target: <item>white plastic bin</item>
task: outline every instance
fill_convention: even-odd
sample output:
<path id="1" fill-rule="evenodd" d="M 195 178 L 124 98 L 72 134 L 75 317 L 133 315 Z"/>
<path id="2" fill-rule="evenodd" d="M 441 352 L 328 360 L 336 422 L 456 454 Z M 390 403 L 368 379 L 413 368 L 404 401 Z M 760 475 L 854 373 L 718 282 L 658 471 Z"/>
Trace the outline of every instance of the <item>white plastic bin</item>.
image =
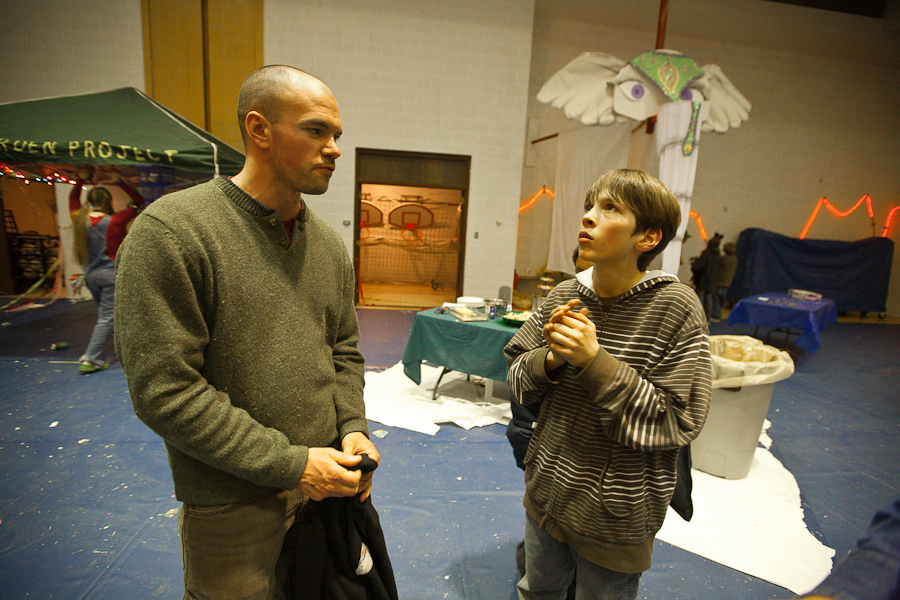
<path id="1" fill-rule="evenodd" d="M 776 382 L 790 377 L 794 370 L 794 363 L 788 354 L 749 336 L 710 336 L 713 370 L 713 386 L 711 403 L 706 423 L 698 436 L 691 444 L 693 467 L 704 472 L 727 479 L 742 479 L 749 473 Z"/>

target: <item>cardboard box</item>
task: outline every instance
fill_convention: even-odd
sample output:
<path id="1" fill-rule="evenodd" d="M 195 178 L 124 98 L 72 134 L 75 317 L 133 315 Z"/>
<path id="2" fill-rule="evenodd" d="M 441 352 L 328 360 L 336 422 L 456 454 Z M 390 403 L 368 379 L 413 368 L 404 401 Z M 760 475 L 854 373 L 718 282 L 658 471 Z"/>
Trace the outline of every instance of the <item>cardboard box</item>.
<path id="1" fill-rule="evenodd" d="M 822 297 L 821 294 L 803 290 L 790 289 L 788 293 L 789 297 L 800 300 L 815 301 L 821 301 Z"/>

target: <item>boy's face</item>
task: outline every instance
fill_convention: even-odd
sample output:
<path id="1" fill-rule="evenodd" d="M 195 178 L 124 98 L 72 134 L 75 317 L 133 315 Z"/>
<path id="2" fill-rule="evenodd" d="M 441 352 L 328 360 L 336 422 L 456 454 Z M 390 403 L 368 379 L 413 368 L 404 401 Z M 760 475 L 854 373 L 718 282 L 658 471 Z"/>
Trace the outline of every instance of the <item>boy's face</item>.
<path id="1" fill-rule="evenodd" d="M 644 232 L 635 232 L 636 219 L 632 210 L 603 192 L 592 205 L 590 199 L 585 202 L 585 213 L 582 217 L 578 240 L 579 257 L 595 265 L 616 266 L 621 264 L 622 268 L 636 268 L 638 253 L 637 244 L 644 236 Z"/>

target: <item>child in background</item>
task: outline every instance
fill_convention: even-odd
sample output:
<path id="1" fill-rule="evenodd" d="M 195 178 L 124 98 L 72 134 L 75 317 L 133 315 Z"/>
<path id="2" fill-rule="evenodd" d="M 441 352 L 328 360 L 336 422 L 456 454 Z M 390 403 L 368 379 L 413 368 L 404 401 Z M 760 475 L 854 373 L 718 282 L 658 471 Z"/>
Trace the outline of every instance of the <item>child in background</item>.
<path id="1" fill-rule="evenodd" d="M 711 322 L 717 322 L 721 321 L 723 307 L 724 307 L 728 292 L 735 274 L 737 265 L 736 246 L 734 243 L 730 242 L 723 245 L 724 254 L 718 259 L 718 267 L 715 274 L 711 316 Z"/>
<path id="2" fill-rule="evenodd" d="M 707 320 L 709 323 L 714 315 L 713 308 L 714 283 L 720 257 L 719 248 L 722 237 L 718 232 L 707 243 L 707 248 L 691 263 L 692 278 L 697 294 L 700 299 Z"/>
<path id="3" fill-rule="evenodd" d="M 676 482 L 676 465 L 679 449 L 694 440 L 705 421 L 711 394 L 711 364 L 707 323 L 695 292 L 672 275 L 645 269 L 674 236 L 681 217 L 675 197 L 656 179 L 640 171 L 622 169 L 603 175 L 588 190 L 578 241 L 580 257 L 593 266 L 558 285 L 505 348 L 511 392 L 524 405 L 542 400 L 540 415 L 525 460 L 526 574 L 518 583 L 519 596 L 525 600 L 562 597 L 574 576 L 579 598 L 636 599 L 641 573 L 650 567 L 654 539 L 663 522 Z"/>
<path id="4" fill-rule="evenodd" d="M 77 259 L 82 266 L 85 283 L 98 305 L 98 317 L 85 353 L 80 358 L 79 373 L 88 374 L 108 368 L 111 364 L 103 359 L 106 346 L 113 333 L 113 315 L 115 292 L 115 262 L 116 254 L 126 235 L 129 224 L 143 208 L 143 199 L 140 194 L 124 181 L 118 172 L 111 171 L 112 181 L 127 193 L 131 201 L 126 209 L 114 212 L 111 192 L 102 186 L 95 186 L 90 189 L 85 203 L 81 204 L 81 190 L 94 176 L 93 167 L 80 167 L 77 172 L 77 179 L 70 193 L 70 209 L 73 221 L 74 247 Z"/>

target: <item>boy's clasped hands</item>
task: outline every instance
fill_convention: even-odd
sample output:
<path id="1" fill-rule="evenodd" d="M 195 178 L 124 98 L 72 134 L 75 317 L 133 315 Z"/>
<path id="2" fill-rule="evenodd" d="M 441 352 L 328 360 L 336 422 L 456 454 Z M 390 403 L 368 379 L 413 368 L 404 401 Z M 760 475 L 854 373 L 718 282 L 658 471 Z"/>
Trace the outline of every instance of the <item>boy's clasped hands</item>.
<path id="1" fill-rule="evenodd" d="M 595 324 L 588 318 L 588 308 L 575 309 L 581 300 L 574 299 L 553 309 L 549 320 L 542 330 L 543 335 L 551 351 L 546 357 L 545 370 L 549 372 L 562 366 L 567 362 L 578 368 L 583 368 L 588 365 L 598 352 L 600 347 L 597 338 Z"/>

